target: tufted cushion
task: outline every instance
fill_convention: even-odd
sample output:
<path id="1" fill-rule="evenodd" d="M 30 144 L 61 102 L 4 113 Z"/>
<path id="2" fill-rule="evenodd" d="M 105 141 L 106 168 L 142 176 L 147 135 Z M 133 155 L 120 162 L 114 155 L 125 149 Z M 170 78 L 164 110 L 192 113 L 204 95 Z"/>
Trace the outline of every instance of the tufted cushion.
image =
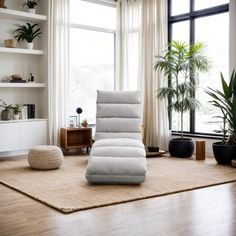
<path id="1" fill-rule="evenodd" d="M 98 103 L 97 106 L 97 118 L 103 118 L 105 117 L 110 118 L 114 117 L 119 118 L 140 118 L 141 110 L 141 108 L 139 104 L 112 104 L 112 107 L 110 103 Z"/>
<path id="2" fill-rule="evenodd" d="M 134 158 L 136 157 L 130 158 L 122 157 L 118 158 L 110 157 L 99 157 L 91 156 L 88 163 L 86 177 L 90 183 L 112 183 L 139 184 L 145 181 L 146 171 L 146 158 Z"/>
<path id="3" fill-rule="evenodd" d="M 117 92 L 111 91 L 104 91 L 98 90 L 97 93 L 97 103 L 112 103 L 131 104 L 141 104 L 140 93 L 139 91 L 115 91 Z"/>
<path id="4" fill-rule="evenodd" d="M 145 157 L 145 153 L 144 146 L 139 140 L 131 139 L 124 139 L 114 138 L 112 139 L 102 139 L 95 142 L 92 149 L 90 153 L 91 156 L 108 157 L 110 156 L 115 157 Z"/>
<path id="5" fill-rule="evenodd" d="M 141 140 L 141 134 L 139 133 L 135 133 L 119 132 L 96 132 L 96 139 L 97 141 L 101 139 L 118 138 L 124 138 L 137 139 Z"/>
<path id="6" fill-rule="evenodd" d="M 144 148 L 143 142 L 142 144 L 139 140 L 134 139 L 130 139 L 126 138 L 127 139 L 121 138 L 112 138 L 110 139 L 103 139 L 96 141 L 93 145 L 93 147 L 103 147 L 108 146 L 108 147 L 112 146 L 123 147 L 139 147 Z"/>
<path id="7" fill-rule="evenodd" d="M 130 133 L 135 132 L 133 133 L 138 133 L 140 132 L 141 120 L 140 118 L 97 118 L 96 129 L 97 132 L 125 132 Z"/>

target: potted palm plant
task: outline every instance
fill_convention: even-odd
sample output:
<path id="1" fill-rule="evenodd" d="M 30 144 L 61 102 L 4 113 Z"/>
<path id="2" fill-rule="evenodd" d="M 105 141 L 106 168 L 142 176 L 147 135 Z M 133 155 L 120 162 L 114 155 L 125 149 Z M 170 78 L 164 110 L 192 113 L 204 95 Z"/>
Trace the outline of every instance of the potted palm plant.
<path id="1" fill-rule="evenodd" d="M 169 110 L 173 110 L 180 114 L 181 136 L 180 138 L 173 139 L 169 141 L 169 151 L 171 156 L 180 157 L 188 157 L 192 156 L 194 148 L 194 143 L 192 139 L 184 138 L 183 133 L 184 112 L 198 108 L 200 104 L 199 101 L 194 98 L 194 93 L 196 88 L 197 82 L 197 73 L 200 72 L 206 71 L 209 69 L 210 63 L 207 57 L 203 55 L 203 51 L 204 45 L 199 42 L 191 45 L 187 43 L 173 40 L 169 43 L 168 48 L 162 55 L 156 56 L 154 65 L 154 69 L 160 72 L 164 72 L 164 75 L 168 78 L 169 82 L 167 87 L 163 87 L 157 90 L 157 97 L 161 99 L 165 98 L 169 100 L 168 107 Z"/>
<path id="2" fill-rule="evenodd" d="M 19 117 L 21 110 L 21 106 L 19 104 L 14 104 L 16 105 L 11 107 L 11 108 L 13 111 L 15 121 L 16 120 L 20 119 L 19 118 Z"/>
<path id="3" fill-rule="evenodd" d="M 10 120 L 11 118 L 11 114 L 10 110 L 12 107 L 12 105 L 7 105 L 6 102 L 1 99 L 0 100 L 0 107 L 3 107 L 4 109 L 1 113 L 1 119 L 4 120 Z"/>
<path id="4" fill-rule="evenodd" d="M 216 142 L 212 144 L 214 156 L 218 164 L 230 165 L 232 160 L 236 158 L 236 72 L 234 69 L 230 78 L 230 80 L 228 84 L 221 73 L 221 77 L 222 91 L 216 89 L 208 88 L 206 91 L 207 94 L 211 96 L 212 100 L 208 101 L 214 106 L 221 110 L 222 116 L 221 117 L 223 121 L 222 131 L 223 133 L 221 142 Z"/>
<path id="5" fill-rule="evenodd" d="M 41 36 L 40 28 L 37 28 L 38 24 L 35 24 L 31 25 L 30 23 L 26 23 L 26 25 L 18 25 L 18 29 L 17 29 L 13 32 L 16 33 L 15 38 L 17 38 L 18 42 L 21 41 L 27 41 L 27 48 L 29 49 L 33 49 L 33 40 L 37 37 Z"/>
<path id="6" fill-rule="evenodd" d="M 28 0 L 23 3 L 23 7 L 26 6 L 28 7 L 28 11 L 31 13 L 34 13 L 35 15 L 35 7 L 38 6 L 39 0 Z"/>

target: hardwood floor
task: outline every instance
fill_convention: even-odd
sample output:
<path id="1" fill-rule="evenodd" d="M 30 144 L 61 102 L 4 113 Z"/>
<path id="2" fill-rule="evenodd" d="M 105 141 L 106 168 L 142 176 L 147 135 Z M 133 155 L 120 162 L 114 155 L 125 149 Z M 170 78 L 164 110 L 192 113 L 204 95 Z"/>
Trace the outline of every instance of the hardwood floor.
<path id="1" fill-rule="evenodd" d="M 91 235 L 99 236 L 120 235 L 129 236 L 138 235 L 147 236 L 152 235 L 161 236 L 163 235 L 168 236 L 177 235 L 181 236 L 212 235 L 227 236 L 236 235 L 236 183 L 231 183 L 192 191 L 175 194 L 144 200 L 84 211 L 74 213 L 65 215 L 51 208 L 28 197 L 4 186 L 0 184 L 0 236 L 28 235 L 32 236 L 34 235 L 59 236 L 64 235 L 69 236 L 74 235 L 78 236 Z"/>

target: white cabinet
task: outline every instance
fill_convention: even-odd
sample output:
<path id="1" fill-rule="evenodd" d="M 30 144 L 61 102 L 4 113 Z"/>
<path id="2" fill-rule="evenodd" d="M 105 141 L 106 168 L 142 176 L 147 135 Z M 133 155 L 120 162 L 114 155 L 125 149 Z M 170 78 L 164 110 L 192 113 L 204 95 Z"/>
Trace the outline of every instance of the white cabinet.
<path id="1" fill-rule="evenodd" d="M 12 151 L 19 150 L 20 148 L 20 140 L 19 138 L 20 134 L 20 130 L 19 123 L 8 123 L 6 124 L 0 124 L 0 152 Z"/>
<path id="2" fill-rule="evenodd" d="M 39 121 L 35 122 L 31 121 L 33 122 L 21 122 L 20 125 L 20 148 L 24 150 L 24 149 L 28 149 L 34 146 L 39 145 L 45 145 L 47 144 L 46 139 L 47 141 L 47 123 L 44 121 Z"/>
<path id="3" fill-rule="evenodd" d="M 37 145 L 46 145 L 47 143 L 47 120 L 45 119 L 37 119 L 35 120 L 30 120 L 8 121 L 4 121 L 6 122 L 1 121 L 0 126 L 0 152 L 5 152 L 25 150 Z"/>

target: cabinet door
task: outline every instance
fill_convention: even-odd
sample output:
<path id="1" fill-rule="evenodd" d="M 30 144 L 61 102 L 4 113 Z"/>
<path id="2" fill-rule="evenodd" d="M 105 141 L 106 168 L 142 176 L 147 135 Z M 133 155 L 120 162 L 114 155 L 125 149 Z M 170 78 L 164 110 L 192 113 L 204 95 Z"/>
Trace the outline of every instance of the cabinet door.
<path id="1" fill-rule="evenodd" d="M 5 124 L 0 124 L 0 152 L 5 152 L 10 151 L 19 150 L 20 146 L 19 137 L 20 130 L 19 127 L 19 123 L 3 123 Z"/>
<path id="2" fill-rule="evenodd" d="M 46 145 L 47 143 L 47 121 L 34 121 L 30 122 L 24 122 L 20 123 L 20 149 L 25 150 L 23 149 L 28 149 L 34 146 L 41 145 Z"/>

